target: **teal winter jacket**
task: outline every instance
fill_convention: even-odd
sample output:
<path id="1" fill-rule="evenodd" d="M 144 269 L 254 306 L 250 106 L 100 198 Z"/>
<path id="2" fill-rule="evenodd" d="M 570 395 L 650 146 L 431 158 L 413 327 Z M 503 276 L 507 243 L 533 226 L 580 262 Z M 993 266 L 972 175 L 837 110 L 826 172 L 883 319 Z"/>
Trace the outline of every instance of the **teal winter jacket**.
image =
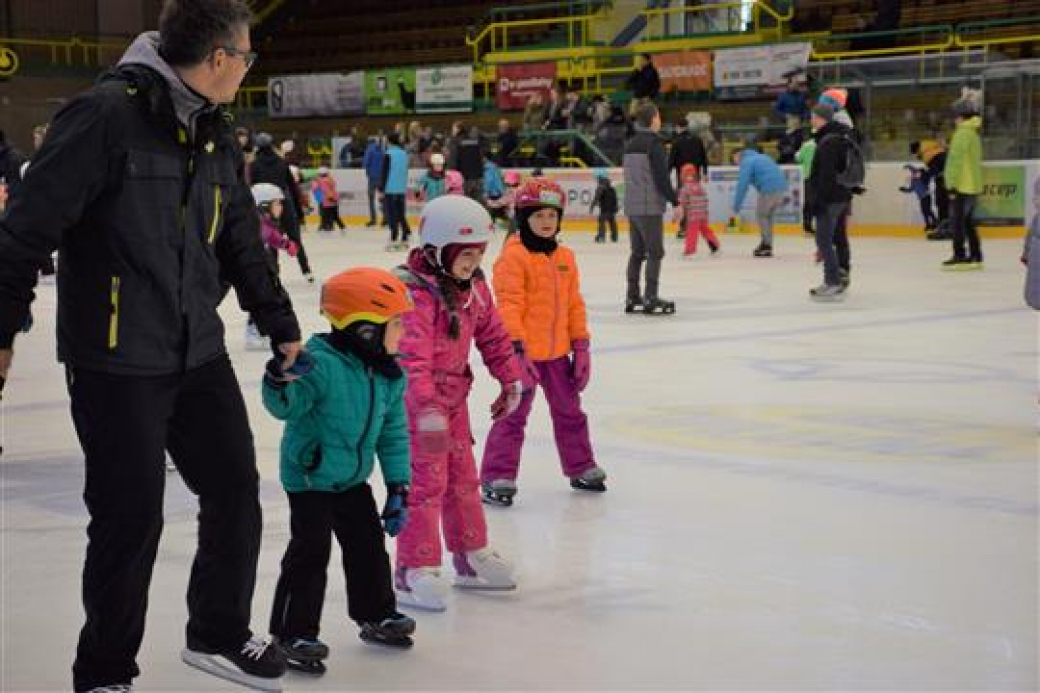
<path id="1" fill-rule="evenodd" d="M 378 456 L 385 484 L 408 484 L 410 480 L 409 438 L 404 400 L 406 378 L 390 379 L 373 371 L 353 354 L 341 352 L 329 344 L 324 335 L 314 335 L 306 347 L 314 361 L 314 367 L 307 375 L 282 387 L 277 387 L 264 380 L 263 403 L 272 416 L 287 421 L 281 443 L 280 476 L 286 492 L 318 491 L 339 492 L 364 483 L 374 471 L 374 459 Z"/>

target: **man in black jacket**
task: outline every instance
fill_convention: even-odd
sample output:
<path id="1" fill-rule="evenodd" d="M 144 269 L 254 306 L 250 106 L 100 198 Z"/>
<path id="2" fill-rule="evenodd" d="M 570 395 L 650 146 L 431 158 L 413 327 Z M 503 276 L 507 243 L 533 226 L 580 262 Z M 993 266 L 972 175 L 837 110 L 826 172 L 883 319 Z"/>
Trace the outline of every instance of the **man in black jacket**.
<path id="1" fill-rule="evenodd" d="M 658 71 L 652 62 L 651 56 L 646 52 L 637 56 L 635 68 L 626 81 L 626 88 L 632 92 L 633 100 L 630 112 L 634 115 L 638 107 L 646 102 L 655 100 L 660 92 L 660 80 Z"/>
<path id="2" fill-rule="evenodd" d="M 834 119 L 835 113 L 832 107 L 826 104 L 819 104 L 812 110 L 812 125 L 817 146 L 807 182 L 816 222 L 815 238 L 824 266 L 824 284 L 810 291 L 812 299 L 820 301 L 842 301 L 849 280 L 850 264 L 850 250 L 845 219 L 853 193 L 839 182 L 839 177 L 847 168 L 848 150 L 851 145 L 850 128 Z"/>
<path id="3" fill-rule="evenodd" d="M 480 134 L 476 127 L 468 128 L 463 124 L 459 124 L 457 137 L 453 140 L 449 154 L 449 168 L 457 170 L 463 175 L 465 195 L 483 205 L 485 201 L 484 194 L 484 150 Z"/>
<path id="4" fill-rule="evenodd" d="M 280 188 L 285 196 L 285 203 L 281 220 L 281 227 L 288 237 L 296 243 L 298 249 L 297 258 L 301 271 L 309 282 L 313 283 L 314 279 L 304 246 L 301 231 L 301 223 L 304 217 L 304 211 L 300 205 L 299 190 L 290 168 L 283 158 L 275 151 L 272 135 L 263 132 L 257 134 L 255 140 L 255 157 L 250 167 L 250 184 L 269 183 Z"/>
<path id="5" fill-rule="evenodd" d="M 262 525 L 255 454 L 245 404 L 224 343 L 224 327 L 216 310 L 230 287 L 282 356 L 281 368 L 290 368 L 301 351 L 299 327 L 290 302 L 265 256 L 252 197 L 243 177 L 242 159 L 222 103 L 230 103 L 255 56 L 250 49 L 248 5 L 242 0 L 167 0 L 160 16 L 160 32 L 140 35 L 119 63 L 90 90 L 72 99 L 57 115 L 29 175 L 0 225 L 0 377 L 8 374 L 14 336 L 27 317 L 38 267 L 60 246 L 57 329 L 59 359 L 65 364 L 73 420 L 85 457 L 85 501 L 90 517 L 82 593 L 86 616 L 73 669 L 75 691 L 130 685 L 139 672 L 135 659 L 143 636 L 149 584 L 163 523 L 164 456 L 168 450 L 187 486 L 199 497 L 198 544 L 187 595 L 189 617 L 182 660 L 205 671 L 263 690 L 278 690 L 285 662 L 275 649 L 252 637 L 249 625 Z"/>
<path id="6" fill-rule="evenodd" d="M 7 143 L 4 131 L 0 129 L 0 176 L 1 182 L 5 184 L 9 195 L 13 195 L 17 190 L 21 181 L 21 168 L 25 159 L 17 149 Z"/>

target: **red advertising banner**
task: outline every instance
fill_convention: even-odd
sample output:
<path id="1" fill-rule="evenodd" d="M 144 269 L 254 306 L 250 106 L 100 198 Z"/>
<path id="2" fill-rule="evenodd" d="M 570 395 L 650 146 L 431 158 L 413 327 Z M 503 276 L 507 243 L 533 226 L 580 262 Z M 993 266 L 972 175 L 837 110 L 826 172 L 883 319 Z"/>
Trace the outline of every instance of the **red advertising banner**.
<path id="1" fill-rule="evenodd" d="M 548 103 L 549 94 L 555 82 L 557 66 L 555 62 L 546 62 L 542 63 L 530 63 L 498 65 L 496 71 L 496 104 L 498 109 L 503 111 L 514 110 L 523 110 L 532 94 L 539 92 Z"/>
<path id="2" fill-rule="evenodd" d="M 712 84 L 712 72 L 711 51 L 684 50 L 680 51 L 656 54 L 653 59 L 654 63 L 658 70 L 661 82 L 661 93 L 667 93 L 676 91 L 683 92 L 710 91 Z"/>

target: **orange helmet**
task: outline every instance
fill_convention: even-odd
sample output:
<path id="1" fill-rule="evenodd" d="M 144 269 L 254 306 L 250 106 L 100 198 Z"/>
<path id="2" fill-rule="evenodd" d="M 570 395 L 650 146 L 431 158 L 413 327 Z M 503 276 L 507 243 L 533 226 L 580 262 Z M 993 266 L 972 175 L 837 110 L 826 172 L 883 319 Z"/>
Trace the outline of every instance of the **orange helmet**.
<path id="1" fill-rule="evenodd" d="M 412 309 L 412 301 L 405 284 L 391 273 L 380 268 L 361 267 L 342 272 L 326 280 L 322 287 L 320 306 L 322 315 L 336 328 L 341 330 L 358 321 L 366 321 L 378 324 L 385 324 L 395 317 Z"/>
<path id="2" fill-rule="evenodd" d="M 539 177 L 533 177 L 527 179 L 517 190 L 515 200 L 516 209 L 525 209 L 547 207 L 556 208 L 562 214 L 565 206 L 566 196 L 562 188 L 551 179 Z"/>

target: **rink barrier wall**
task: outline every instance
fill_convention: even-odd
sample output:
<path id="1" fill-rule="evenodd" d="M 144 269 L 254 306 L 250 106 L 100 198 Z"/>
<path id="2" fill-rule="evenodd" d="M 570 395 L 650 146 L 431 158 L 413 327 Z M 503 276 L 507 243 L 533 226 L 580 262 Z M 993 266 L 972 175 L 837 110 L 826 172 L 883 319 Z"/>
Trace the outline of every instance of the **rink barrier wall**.
<path id="1" fill-rule="evenodd" d="M 980 234 L 990 238 L 1022 237 L 1026 226 L 1040 210 L 1040 160 L 988 163 L 984 165 L 985 190 L 980 201 Z M 858 236 L 922 237 L 924 225 L 917 196 L 900 192 L 899 187 L 906 184 L 908 173 L 902 163 L 868 164 L 864 195 L 854 198 L 850 232 Z M 570 231 L 595 232 L 597 216 L 588 213 L 596 185 L 593 169 L 546 169 L 544 173 L 558 182 L 568 195 L 564 229 Z M 367 179 L 363 171 L 356 169 L 333 169 L 340 197 L 340 212 L 350 226 L 363 225 L 368 219 Z M 711 167 L 705 186 L 708 192 L 710 221 L 716 230 L 723 231 L 729 218 L 737 180 L 736 166 Z M 798 166 L 783 166 L 791 188 L 778 214 L 775 231 L 787 234 L 800 234 L 803 185 Z M 751 188 L 740 211 L 743 233 L 758 233 L 754 222 L 755 192 Z M 621 168 L 606 169 L 619 195 L 623 201 L 623 173 Z M 410 197 L 408 203 L 408 217 L 417 222 L 422 204 Z M 423 174 L 423 168 L 409 171 L 409 188 L 414 189 Z M 673 234 L 677 229 L 668 210 L 666 230 Z M 627 218 L 619 213 L 618 229 L 627 231 Z M 317 225 L 317 216 L 308 219 L 310 224 Z M 526 176 L 530 169 L 520 169 Z"/>

